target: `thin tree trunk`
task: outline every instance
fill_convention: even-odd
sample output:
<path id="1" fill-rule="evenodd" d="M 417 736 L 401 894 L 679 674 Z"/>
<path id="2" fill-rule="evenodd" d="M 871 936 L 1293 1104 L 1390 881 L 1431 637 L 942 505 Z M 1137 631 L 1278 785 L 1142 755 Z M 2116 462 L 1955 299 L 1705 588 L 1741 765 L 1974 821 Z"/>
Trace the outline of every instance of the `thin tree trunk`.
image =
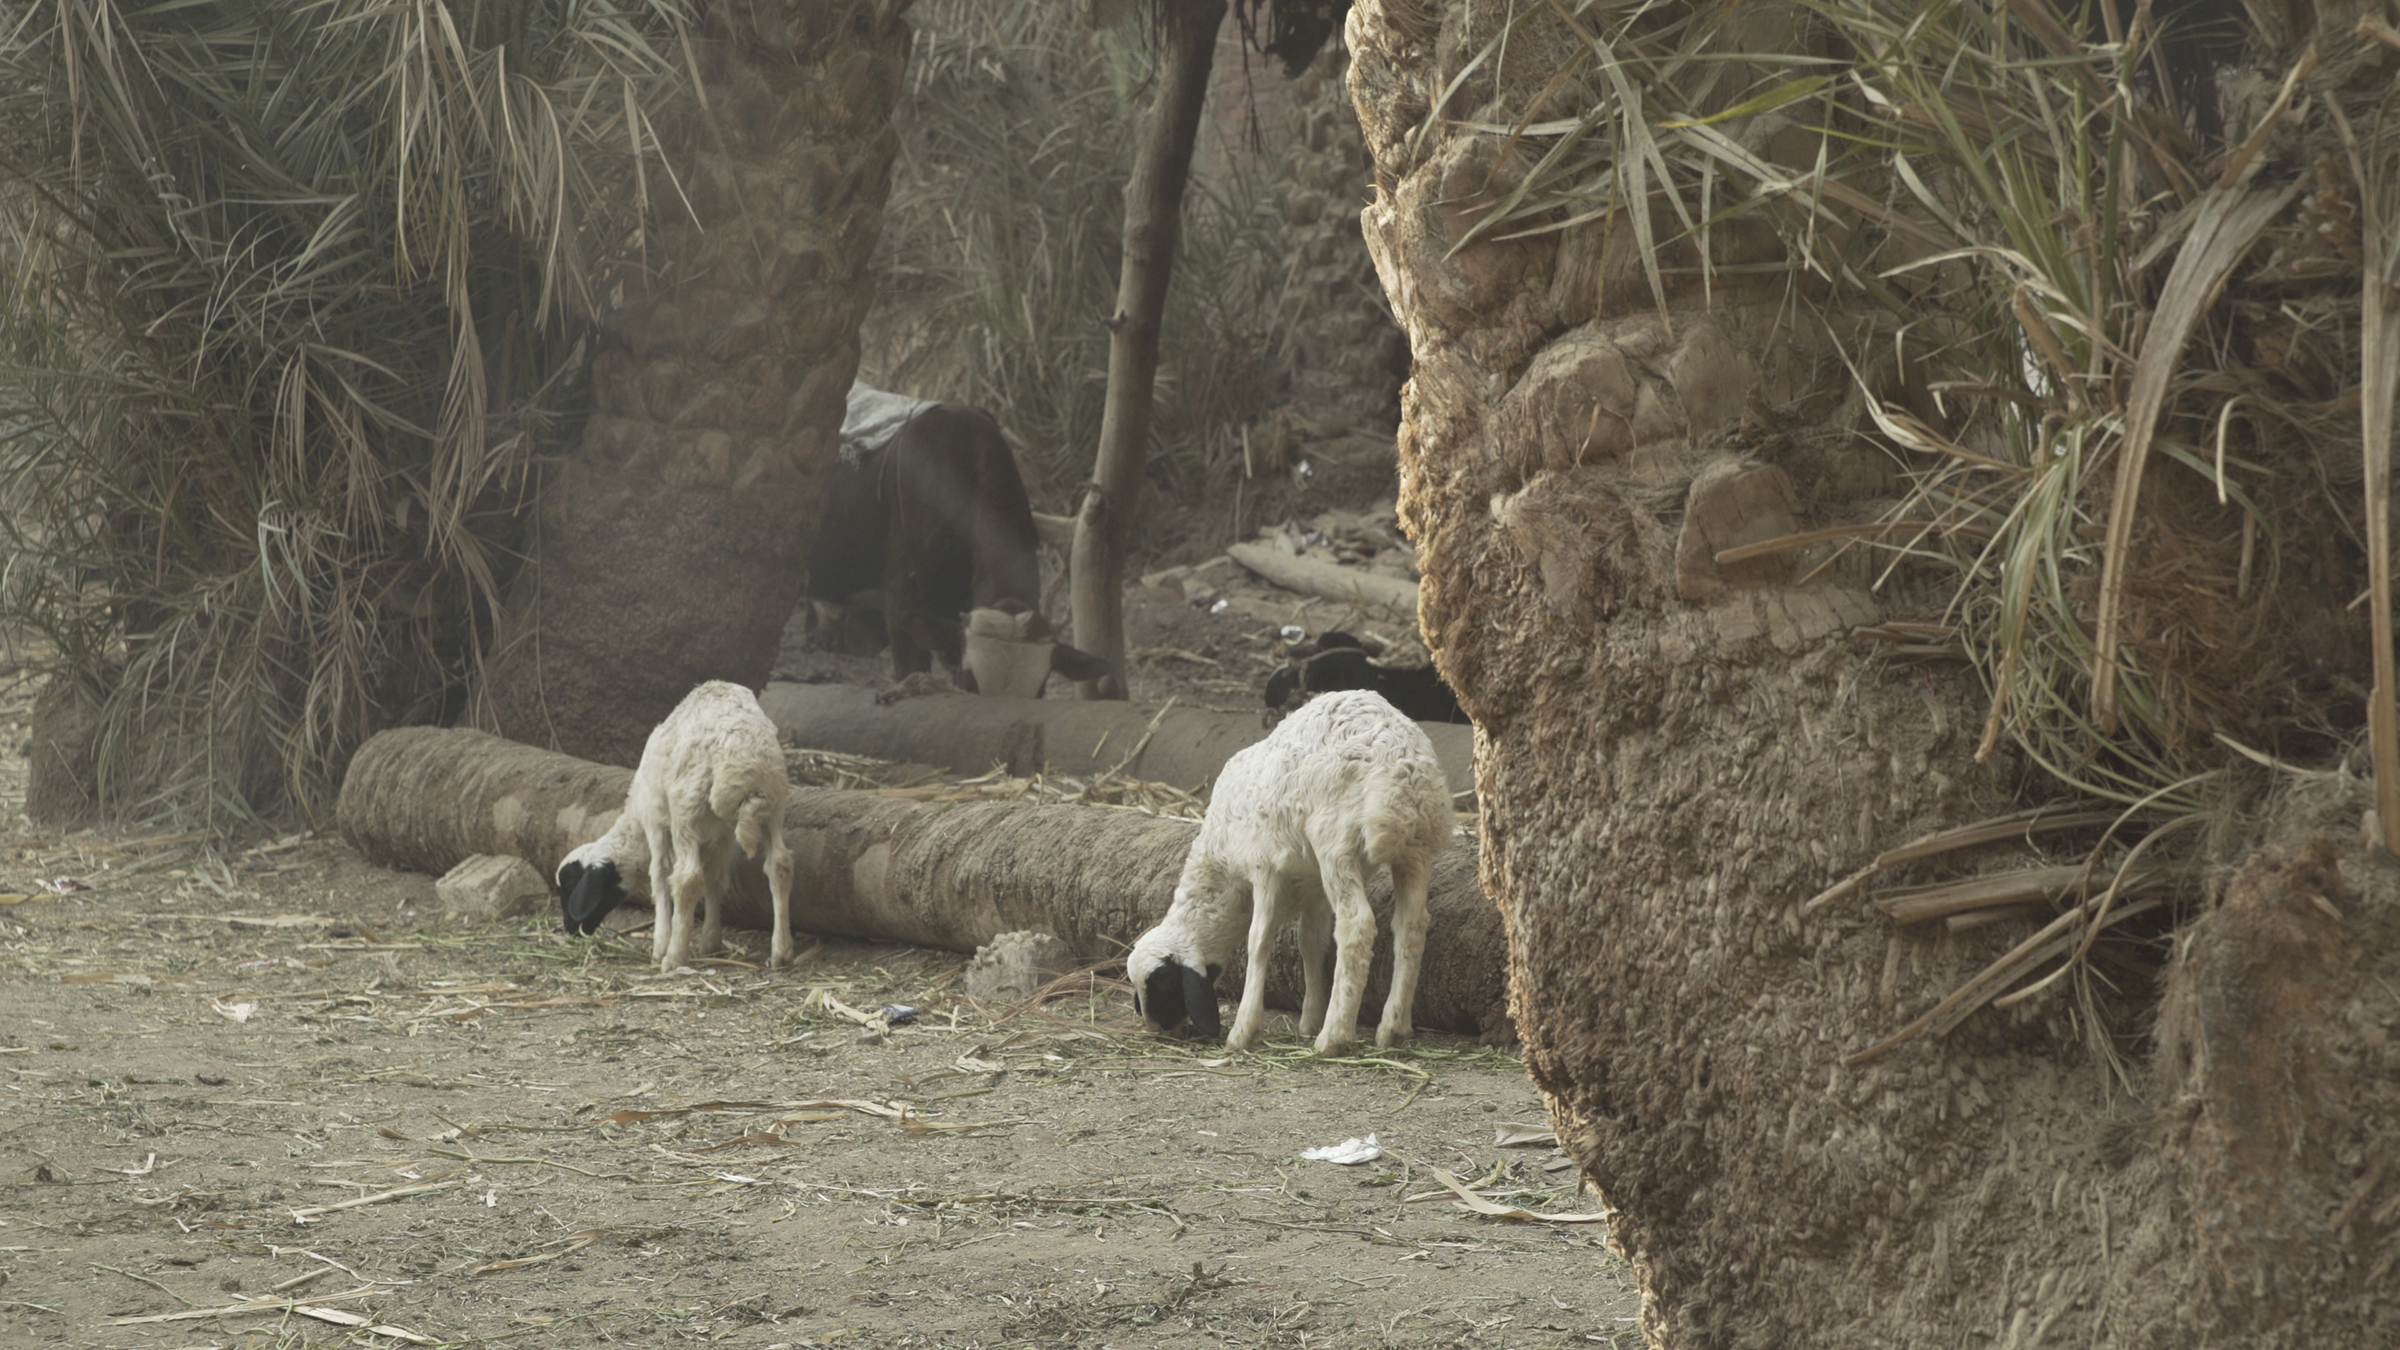
<path id="1" fill-rule="evenodd" d="M 867 266 L 880 226 L 896 138 L 889 124 L 910 45 L 901 0 L 715 0 L 691 48 L 702 94 L 692 114 L 664 131 L 678 178 L 650 185 L 667 200 L 643 263 L 657 270 L 627 277 L 625 307 L 604 321 L 592 362 L 592 410 L 579 447 L 545 478 L 532 559 L 511 589 L 471 721 L 513 738 L 631 765 L 651 728 L 695 683 L 712 677 L 763 685 L 802 584 L 803 547 L 836 452 L 838 429 L 857 362 L 856 331 L 873 295 Z"/>
<path id="2" fill-rule="evenodd" d="M 1159 88 L 1127 186 L 1118 310 L 1112 318 L 1109 375 L 1095 475 L 1080 508 L 1071 560 L 1075 644 L 1111 662 L 1114 674 L 1077 686 L 1084 698 L 1126 697 L 1122 575 L 1142 477 L 1153 406 L 1161 323 L 1179 229 L 1179 215 L 1225 7 L 1224 0 L 1160 0 L 1165 39 Z"/>
<path id="3" fill-rule="evenodd" d="M 1008 802 L 923 803 L 854 791 L 795 789 L 785 815 L 785 835 L 795 857 L 793 924 L 809 932 L 971 951 L 1002 932 L 1031 928 L 1053 932 L 1086 962 L 1114 959 L 1164 911 L 1197 825 L 1131 811 Z M 548 875 L 568 849 L 604 833 L 623 803 L 631 773 L 464 730 L 408 728 L 374 736 L 353 760 L 336 811 L 344 843 L 379 863 L 439 873 L 478 853 L 520 856 Z M 1480 892 L 1474 844 L 1462 839 L 1434 867 L 1429 904 L 1436 940 L 1426 949 L 1414 1020 L 1420 1028 L 1492 1034 L 1505 1030 L 1505 935 L 1499 914 Z M 760 927 L 768 915 L 763 877 L 755 865 L 735 870 L 742 889 L 731 916 L 737 923 Z M 1294 944 L 1286 939 L 1270 969 L 1270 995 L 1281 1006 L 1296 1006 L 1299 983 Z M 1390 969 L 1387 937 L 1362 1007 L 1378 1008 Z M 1229 1002 L 1240 989 L 1239 958 L 1219 987 Z M 1379 881 L 1371 897 L 1388 924 L 1389 880 Z"/>

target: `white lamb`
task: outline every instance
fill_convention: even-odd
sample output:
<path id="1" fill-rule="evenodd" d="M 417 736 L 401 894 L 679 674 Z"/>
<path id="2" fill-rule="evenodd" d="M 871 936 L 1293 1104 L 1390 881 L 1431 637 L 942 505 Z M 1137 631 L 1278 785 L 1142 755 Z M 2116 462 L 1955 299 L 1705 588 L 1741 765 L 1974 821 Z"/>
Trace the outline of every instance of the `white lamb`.
<path id="1" fill-rule="evenodd" d="M 1134 944 L 1127 962 L 1138 1008 L 1153 1031 L 1171 1031 L 1186 1019 L 1212 1038 L 1220 1028 L 1214 985 L 1248 920 L 1248 973 L 1228 1045 L 1245 1049 L 1256 1043 L 1264 1020 L 1265 967 L 1278 930 L 1297 921 L 1305 988 L 1301 1025 L 1321 1053 L 1333 1053 L 1352 1040 L 1378 927 L 1366 893 L 1371 867 L 1389 866 L 1394 881 L 1394 971 L 1376 1042 L 1389 1047 L 1411 1035 L 1413 1003 L 1428 924 L 1427 891 L 1431 866 L 1454 830 L 1446 778 L 1423 731 L 1373 691 L 1346 691 L 1321 695 L 1284 720 L 1264 739 L 1226 762 L 1165 917 Z M 1323 964 L 1329 935 L 1336 949 L 1329 991 Z"/>
<path id="2" fill-rule="evenodd" d="M 707 907 L 698 942 L 703 953 L 717 949 L 736 847 L 764 862 L 773 902 L 772 965 L 782 966 L 793 957 L 788 901 L 794 861 L 782 837 L 782 818 L 789 787 L 776 729 L 747 688 L 713 680 L 696 686 L 650 734 L 623 811 L 607 834 L 568 853 L 556 877 L 569 934 L 590 934 L 605 915 L 626 899 L 625 874 L 647 869 L 654 911 L 653 956 L 666 971 L 685 965 L 697 910 Z"/>

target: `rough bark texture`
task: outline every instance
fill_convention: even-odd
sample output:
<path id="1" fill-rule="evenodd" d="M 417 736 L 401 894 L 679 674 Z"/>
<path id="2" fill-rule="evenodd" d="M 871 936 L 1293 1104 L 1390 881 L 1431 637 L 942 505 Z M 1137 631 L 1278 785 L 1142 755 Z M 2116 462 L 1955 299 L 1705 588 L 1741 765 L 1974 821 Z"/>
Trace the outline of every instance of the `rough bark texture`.
<path id="1" fill-rule="evenodd" d="M 2128 1215 L 2135 1233 L 2183 1218 L 2189 1230 L 2159 1243 L 2181 1260 L 2159 1264 L 2194 1297 L 2175 1312 L 2199 1332 L 2157 1336 L 2160 1345 L 2400 1345 L 2400 1305 L 2393 1272 L 2400 1266 L 2400 860 L 2359 847 L 2348 827 L 2374 809 L 2371 785 L 2346 777 L 2303 786 L 2267 832 L 2270 843 L 2242 863 L 2223 887 L 2220 906 L 2185 929 L 2160 1012 L 2156 1111 L 2144 1113 L 2134 1147 L 2164 1144 L 2164 1155 L 2131 1174 L 2156 1181 L 2147 1204 Z M 2120 1267 L 2108 1295 L 2138 1297 Z"/>
<path id="2" fill-rule="evenodd" d="M 786 839 L 795 856 L 793 926 L 822 934 L 918 944 L 969 953 L 1004 932 L 1035 928 L 1055 934 L 1086 963 L 1115 958 L 1165 911 L 1197 825 L 1128 811 L 1015 803 L 926 804 L 864 792 L 795 788 L 785 816 Z M 336 814 L 344 842 L 375 861 L 438 875 L 475 854 L 517 855 L 548 876 L 569 849 L 604 832 L 622 806 L 631 773 L 464 730 L 414 728 L 381 733 L 359 751 L 344 782 Z M 1421 1028 L 1506 1035 L 1504 932 L 1477 882 L 1474 846 L 1461 839 L 1434 869 L 1430 902 L 1435 941 L 1427 947 L 1415 1018 Z M 1296 1007 L 1299 986 L 1295 943 L 1287 935 L 1269 972 L 1271 1001 Z M 733 921 L 761 927 L 768 915 L 763 877 L 752 867 L 736 870 L 744 888 Z M 1390 973 L 1387 935 L 1363 1006 L 1377 1006 Z M 1384 877 L 1371 896 L 1388 935 L 1390 882 Z M 1229 1001 L 1239 994 L 1241 961 L 1219 986 Z"/>
<path id="3" fill-rule="evenodd" d="M 2072 1025 L 2070 985 L 1855 1068 L 1841 1061 L 1929 1006 L 2032 931 L 2018 920 L 1961 933 L 1902 931 L 1854 899 L 1803 919 L 1800 903 L 1883 848 L 2020 804 L 2007 758 L 1976 766 L 1982 691 L 1955 667 L 1882 663 L 1847 628 L 1933 613 L 1942 595 L 1902 577 L 1874 596 L 1840 566 L 1802 584 L 1820 554 L 1721 566 L 1718 552 L 1789 531 L 1861 520 L 1877 475 L 1848 457 L 1848 378 L 1821 331 L 1796 325 L 1772 236 L 1721 228 L 1715 289 L 1706 297 L 1689 247 L 1662 247 L 1663 313 L 1622 220 L 1452 251 L 1483 205 L 1506 195 L 1529 154 L 1469 129 L 1591 106 L 1598 69 L 1566 69 L 1579 41 L 1543 12 L 1511 31 L 1506 59 L 1469 73 L 1429 127 L 1429 109 L 1519 6 L 1360 0 L 1350 19 L 1351 87 L 1379 176 L 1364 231 L 1415 356 L 1401 430 L 1402 515 L 1422 554 L 1421 624 L 1438 663 L 1477 723 L 1484 880 L 1509 925 L 1516 1021 L 1567 1146 L 1618 1217 L 1612 1232 L 1641 1275 L 1652 1342 L 1675 1347 L 2220 1346 L 2392 1344 L 2387 1290 L 2400 1243 L 2391 1035 L 2400 1018 L 2391 980 L 2393 862 L 2373 862 L 2373 900 L 2342 898 L 2326 854 L 2298 845 L 2247 864 L 2164 983 L 2170 1041 L 2150 1101 L 2115 1092 Z M 1788 9 L 1748 13 L 1732 51 L 1800 51 Z M 2096 1005 L 2112 1025 L 2137 1029 L 2160 990 L 2141 983 Z M 1958 861 L 1997 871 L 2024 851 L 2001 846 Z"/>
<path id="4" fill-rule="evenodd" d="M 1206 789 L 1230 755 L 1266 736 L 1260 715 L 1050 699 L 1009 699 L 971 695 L 928 695 L 880 706 L 871 692 L 851 685 L 769 684 L 759 701 L 790 744 L 975 773 L 1001 763 L 1021 777 L 1037 771 L 1084 776 L 1120 768 L 1134 777 L 1196 791 Z M 1422 723 L 1455 793 L 1467 793 L 1473 785 L 1473 732 L 1468 726 Z"/>
<path id="5" fill-rule="evenodd" d="M 1138 505 L 1149 437 L 1162 319 L 1180 225 L 1181 208 L 1225 0 L 1159 0 L 1164 39 L 1158 91 L 1126 189 L 1120 288 L 1111 330 L 1110 364 L 1095 476 L 1080 509 L 1071 563 L 1075 645 L 1108 661 L 1115 673 L 1077 686 L 1085 698 L 1124 698 L 1126 653 L 1122 600 L 1123 566 Z"/>
<path id="6" fill-rule="evenodd" d="M 873 294 L 866 264 L 877 240 L 896 141 L 888 123 L 909 50 L 903 0 L 715 0 L 692 47 L 707 111 L 667 130 L 670 153 L 698 223 L 669 210 L 646 255 L 665 264 L 655 277 L 628 279 L 625 306 L 605 322 L 592 367 L 593 407 L 579 448 L 548 477 L 533 558 L 511 590 L 477 722 L 510 737 L 631 765 L 649 729 L 699 680 L 763 684 L 801 587 L 805 537 L 834 459 L 836 436 L 857 362 L 856 333 Z"/>

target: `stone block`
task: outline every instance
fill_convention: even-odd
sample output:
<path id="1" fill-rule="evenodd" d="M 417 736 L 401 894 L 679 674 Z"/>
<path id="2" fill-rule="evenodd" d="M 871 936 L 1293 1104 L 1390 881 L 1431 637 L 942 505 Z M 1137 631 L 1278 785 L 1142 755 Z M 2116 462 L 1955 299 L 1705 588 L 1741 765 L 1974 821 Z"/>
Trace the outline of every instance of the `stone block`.
<path id="1" fill-rule="evenodd" d="M 446 918 L 480 923 L 535 914 L 552 901 L 550 884 L 524 859 L 506 855 L 476 855 L 463 860 L 434 884 Z"/>
<path id="2" fill-rule="evenodd" d="M 993 941 L 979 948 L 964 977 L 967 996 L 985 1002 L 1024 999 L 1055 978 L 1079 968 L 1068 945 L 1051 934 L 1035 931 L 1018 931 L 998 935 Z"/>

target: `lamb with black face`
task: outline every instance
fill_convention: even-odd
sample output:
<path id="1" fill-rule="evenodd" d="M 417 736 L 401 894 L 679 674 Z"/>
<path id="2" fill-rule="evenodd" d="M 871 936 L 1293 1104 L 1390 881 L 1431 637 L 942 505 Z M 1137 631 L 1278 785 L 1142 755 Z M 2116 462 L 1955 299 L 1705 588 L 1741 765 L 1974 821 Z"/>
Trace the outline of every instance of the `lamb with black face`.
<path id="1" fill-rule="evenodd" d="M 1212 982 L 1237 950 L 1246 950 L 1248 975 L 1224 1044 L 1244 1051 L 1257 1045 L 1265 1025 L 1265 970 L 1281 929 L 1296 926 L 1303 984 L 1299 1028 L 1321 1054 L 1334 1054 L 1353 1040 L 1378 927 L 1365 887 L 1368 876 L 1388 867 L 1393 883 L 1393 976 L 1376 1036 L 1379 1046 L 1395 1045 L 1413 1033 L 1413 1002 L 1427 929 L 1429 872 L 1456 828 L 1448 781 L 1422 728 L 1374 690 L 1341 690 L 1316 697 L 1224 764 L 1164 915 L 1131 945 L 1126 968 L 1146 1023 L 1154 1030 L 1168 1030 L 1187 1018 L 1212 1037 L 1221 1033 Z"/>

